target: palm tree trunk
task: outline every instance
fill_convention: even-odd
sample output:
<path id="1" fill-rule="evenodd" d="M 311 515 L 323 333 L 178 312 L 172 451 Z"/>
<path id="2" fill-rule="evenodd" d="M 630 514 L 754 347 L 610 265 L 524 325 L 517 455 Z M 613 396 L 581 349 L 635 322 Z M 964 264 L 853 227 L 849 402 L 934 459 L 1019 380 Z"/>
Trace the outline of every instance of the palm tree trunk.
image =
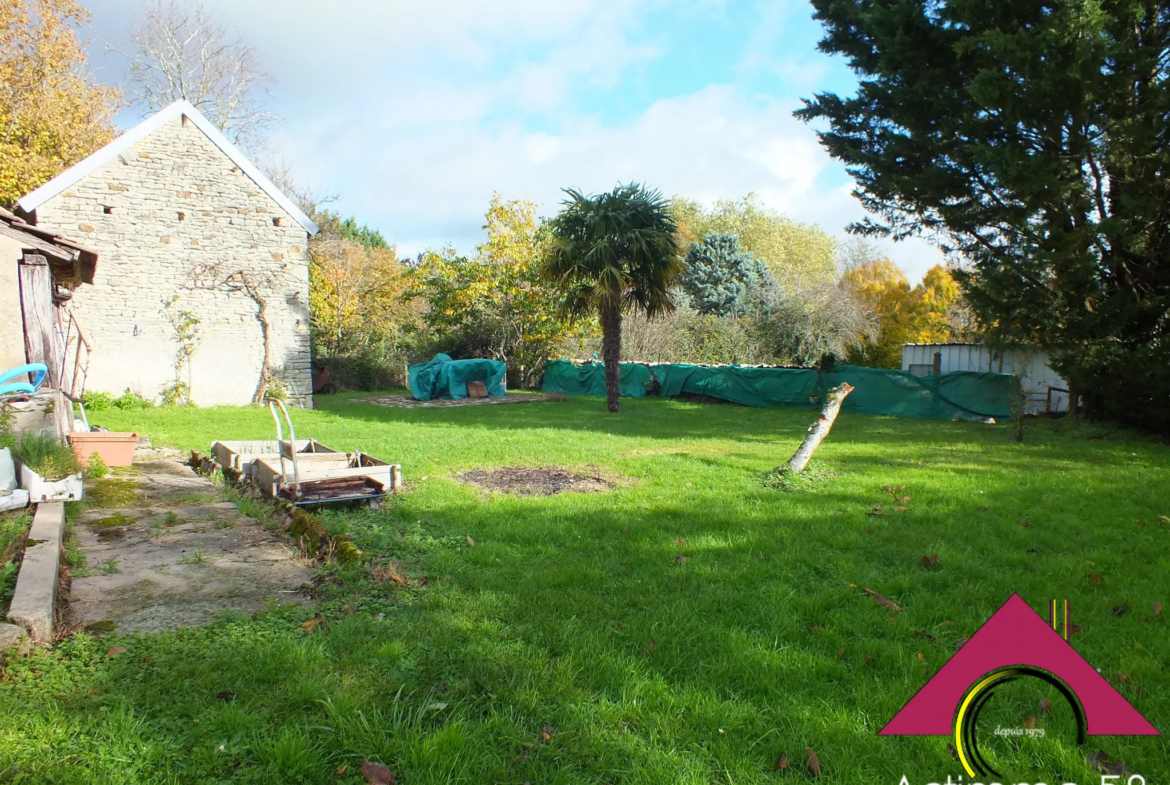
<path id="1" fill-rule="evenodd" d="M 605 376 L 608 408 L 610 412 L 619 412 L 619 396 L 621 337 L 621 312 L 619 307 L 610 305 L 602 305 L 600 309 L 600 320 L 603 334 L 602 351 L 605 368 Z"/>

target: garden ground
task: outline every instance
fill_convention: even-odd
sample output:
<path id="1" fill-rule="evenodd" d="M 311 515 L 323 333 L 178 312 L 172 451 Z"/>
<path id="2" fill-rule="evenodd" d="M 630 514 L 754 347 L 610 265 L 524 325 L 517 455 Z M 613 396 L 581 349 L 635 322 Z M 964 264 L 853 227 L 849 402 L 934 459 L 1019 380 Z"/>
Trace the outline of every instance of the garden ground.
<path id="1" fill-rule="evenodd" d="M 815 751 L 824 783 L 935 782 L 962 773 L 945 737 L 879 737 L 876 732 L 1013 592 L 1042 613 L 1050 599 L 1069 599 L 1078 629 L 1071 642 L 1158 728 L 1170 729 L 1170 622 L 1153 611 L 1170 593 L 1170 448 L 1129 433 L 1059 421 L 1034 423 L 1024 444 L 1013 443 L 1009 427 L 843 415 L 818 454 L 816 480 L 785 491 L 768 485 L 767 471 L 789 458 L 815 414 L 810 410 L 761 410 L 653 399 L 623 401 L 620 415 L 607 415 L 599 398 L 509 406 L 420 409 L 380 407 L 333 395 L 315 412 L 293 412 L 299 436 L 402 463 L 408 489 L 380 512 L 350 509 L 321 515 L 333 534 L 348 533 L 372 561 L 320 569 L 317 606 L 226 617 L 206 627 L 135 637 L 78 635 L 28 658 L 7 661 L 0 683 L 0 779 L 28 783 L 363 782 L 362 759 L 382 761 L 402 783 L 749 783 L 809 781 L 808 750 Z M 1170 776 L 1170 747 L 1164 737 L 1090 737 L 1087 748 L 1071 742 L 1060 717 L 1023 693 L 1002 699 L 991 722 L 1049 726 L 1048 739 L 1016 739 L 989 750 L 1001 768 L 1024 767 L 1021 782 L 1099 782 L 1084 756 L 1099 747 L 1153 783 Z M 215 438 L 271 439 L 271 418 L 264 409 L 168 409 L 94 414 L 94 423 L 148 434 L 156 444 L 203 449 Z M 557 466 L 613 485 L 603 492 L 521 496 L 493 492 L 460 479 L 459 472 L 514 466 Z M 876 603 L 866 588 L 897 603 L 900 613 Z"/>

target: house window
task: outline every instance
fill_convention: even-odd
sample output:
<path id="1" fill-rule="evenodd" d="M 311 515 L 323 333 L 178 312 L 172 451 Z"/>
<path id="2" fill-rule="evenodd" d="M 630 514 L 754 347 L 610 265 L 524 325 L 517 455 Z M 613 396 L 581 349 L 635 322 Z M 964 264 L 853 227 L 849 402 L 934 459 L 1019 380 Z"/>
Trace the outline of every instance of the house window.
<path id="1" fill-rule="evenodd" d="M 103 206 L 103 213 L 107 215 L 109 215 L 113 213 L 113 208 L 110 206 Z"/>
<path id="2" fill-rule="evenodd" d="M 185 213 L 183 212 L 178 212 L 177 215 L 179 221 L 185 221 Z"/>
<path id="3" fill-rule="evenodd" d="M 277 217 L 273 217 L 272 222 L 273 226 L 278 227 L 282 226 L 281 225 L 281 218 Z"/>

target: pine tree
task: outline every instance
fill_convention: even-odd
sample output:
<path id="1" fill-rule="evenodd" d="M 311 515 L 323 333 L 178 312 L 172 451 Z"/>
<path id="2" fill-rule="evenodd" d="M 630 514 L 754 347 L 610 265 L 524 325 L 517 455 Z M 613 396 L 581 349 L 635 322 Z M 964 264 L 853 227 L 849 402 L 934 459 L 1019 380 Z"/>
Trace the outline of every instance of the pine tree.
<path id="1" fill-rule="evenodd" d="M 858 196 L 873 217 L 854 229 L 897 238 L 924 232 L 940 236 L 945 248 L 965 254 L 972 266 L 957 275 L 970 306 L 992 342 L 1034 342 L 1050 348 L 1055 364 L 1093 411 L 1170 432 L 1170 140 L 1166 130 L 1170 109 L 1170 7 L 1133 0 L 965 0 L 927 3 L 916 0 L 813 0 L 815 15 L 826 27 L 821 51 L 844 55 L 861 81 L 857 95 L 819 94 L 797 113 L 805 119 L 828 121 L 821 142 L 856 177 Z"/>
<path id="2" fill-rule="evenodd" d="M 768 267 L 751 254 L 741 249 L 737 235 L 727 233 L 708 233 L 699 243 L 692 243 L 685 259 L 685 269 L 679 277 L 679 285 L 691 299 L 693 305 L 700 313 L 721 316 L 742 316 L 756 314 L 766 308 L 769 292 L 776 287 Z"/>

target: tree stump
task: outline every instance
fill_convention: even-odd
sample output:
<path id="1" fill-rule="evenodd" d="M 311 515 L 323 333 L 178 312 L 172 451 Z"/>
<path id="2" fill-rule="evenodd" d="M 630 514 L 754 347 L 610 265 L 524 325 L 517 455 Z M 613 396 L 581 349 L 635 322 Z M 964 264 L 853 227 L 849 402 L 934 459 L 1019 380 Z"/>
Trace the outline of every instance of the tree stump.
<path id="1" fill-rule="evenodd" d="M 809 429 L 808 434 L 789 462 L 788 469 L 794 473 L 799 473 L 804 470 L 820 443 L 829 433 L 833 424 L 839 413 L 843 401 L 854 388 L 846 382 L 830 390 L 827 395 L 825 404 L 818 419 Z"/>

